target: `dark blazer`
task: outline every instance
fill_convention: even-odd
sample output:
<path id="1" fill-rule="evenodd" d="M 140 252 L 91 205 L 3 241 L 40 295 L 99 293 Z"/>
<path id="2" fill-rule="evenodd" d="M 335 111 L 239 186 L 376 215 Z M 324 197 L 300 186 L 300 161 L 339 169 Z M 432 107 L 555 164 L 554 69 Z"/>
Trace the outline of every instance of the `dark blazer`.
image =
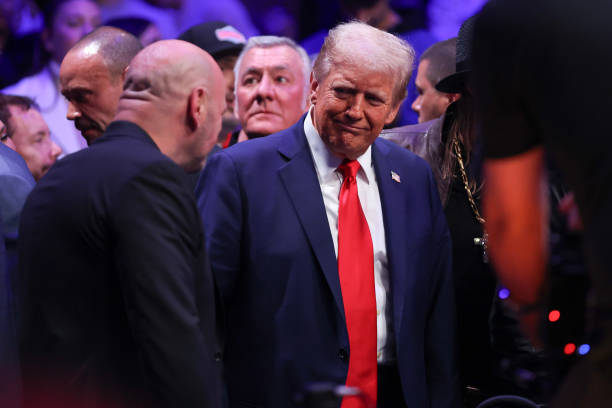
<path id="1" fill-rule="evenodd" d="M 16 274 L 17 248 L 17 235 L 20 215 L 27 196 L 35 185 L 35 181 L 22 157 L 15 151 L 2 143 L 0 143 L 0 223 L 2 227 L 0 231 L 0 406 L 8 408 L 18 406 L 14 396 L 15 382 L 18 377 L 16 367 L 17 353 L 14 298 L 11 285 Z"/>
<path id="2" fill-rule="evenodd" d="M 335 253 L 321 192 L 301 119 L 296 125 L 277 134 L 238 144 L 211 157 L 205 169 L 197 191 L 212 268 L 227 309 L 227 335 L 224 359 L 230 406 L 290 406 L 294 395 L 310 382 L 346 383 L 349 347 Z M 453 292 L 450 271 L 450 238 L 431 172 L 423 160 L 390 142 L 378 139 L 371 148 L 381 197 L 390 275 L 392 314 L 398 367 L 405 399 L 409 407 L 456 407 L 458 393 L 454 352 Z M 400 184 L 391 178 L 392 170 L 401 177 Z"/>
<path id="3" fill-rule="evenodd" d="M 26 199 L 35 184 L 35 181 L 26 164 L 22 157 L 15 151 L 2 143 L 0 143 L 0 215 L 2 218 L 4 226 L 4 233 L 10 236 L 16 236 L 19 223 L 19 216 Z"/>
<path id="4" fill-rule="evenodd" d="M 102 406 L 134 406 L 219 407 L 219 372 L 214 355 L 217 347 L 213 282 L 206 258 L 200 217 L 184 171 L 162 153 L 142 129 L 129 122 L 113 122 L 103 137 L 90 147 L 62 159 L 41 180 L 31 194 L 23 210 L 19 242 L 19 257 L 22 323 L 20 339 L 26 405 L 36 403 L 37 396 L 55 392 L 78 400 L 81 405 L 102 401 Z"/>

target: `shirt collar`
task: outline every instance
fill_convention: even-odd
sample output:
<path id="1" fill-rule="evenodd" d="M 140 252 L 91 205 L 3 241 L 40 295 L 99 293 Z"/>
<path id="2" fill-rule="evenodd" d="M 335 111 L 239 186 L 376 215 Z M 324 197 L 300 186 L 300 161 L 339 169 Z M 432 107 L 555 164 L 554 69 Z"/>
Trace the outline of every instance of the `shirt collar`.
<path id="1" fill-rule="evenodd" d="M 320 182 L 326 182 L 333 178 L 337 177 L 337 169 L 343 160 L 332 153 L 327 147 L 323 141 L 317 130 L 314 126 L 312 116 L 312 106 L 304 121 L 304 130 L 311 152 Z M 374 172 L 372 167 L 371 152 L 371 145 L 361 156 L 356 159 L 359 163 L 363 174 L 367 183 L 374 177 Z"/>

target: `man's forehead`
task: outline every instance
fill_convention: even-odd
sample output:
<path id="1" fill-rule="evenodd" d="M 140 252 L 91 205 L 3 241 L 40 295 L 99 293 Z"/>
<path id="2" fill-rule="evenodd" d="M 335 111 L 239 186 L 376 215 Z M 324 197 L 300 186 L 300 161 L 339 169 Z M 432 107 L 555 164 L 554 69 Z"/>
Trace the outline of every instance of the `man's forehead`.
<path id="1" fill-rule="evenodd" d="M 30 134 L 41 133 L 48 133 L 49 131 L 48 127 L 44 119 L 38 110 L 32 107 L 28 109 L 17 105 L 9 105 L 9 109 L 11 113 L 11 119 L 16 127 L 17 133 L 21 130 L 27 130 Z"/>
<path id="2" fill-rule="evenodd" d="M 286 45 L 280 45 L 271 47 L 254 47 L 247 51 L 241 62 L 241 72 L 245 72 L 249 70 L 282 69 L 286 69 L 292 71 L 301 71 L 301 58 L 297 51 Z"/>
<path id="3" fill-rule="evenodd" d="M 376 94 L 383 94 L 388 91 L 393 89 L 395 84 L 392 76 L 380 71 L 371 70 L 363 67 L 355 66 L 339 65 L 331 70 L 326 78 L 330 86 L 348 86 L 360 91 Z"/>
<path id="4" fill-rule="evenodd" d="M 429 80 L 427 74 L 428 64 L 427 60 L 420 62 L 416 72 L 415 79 L 415 84 L 420 87 L 422 88 L 427 87 L 433 87 L 433 85 Z M 421 65 L 424 64 L 425 62 L 425 65 Z"/>
<path id="5" fill-rule="evenodd" d="M 60 70 L 60 80 L 62 87 L 70 85 L 71 87 L 78 86 L 75 82 L 79 82 L 84 85 L 106 78 L 110 79 L 111 75 L 101 56 L 94 54 L 71 54 L 69 53 L 62 63 Z"/>

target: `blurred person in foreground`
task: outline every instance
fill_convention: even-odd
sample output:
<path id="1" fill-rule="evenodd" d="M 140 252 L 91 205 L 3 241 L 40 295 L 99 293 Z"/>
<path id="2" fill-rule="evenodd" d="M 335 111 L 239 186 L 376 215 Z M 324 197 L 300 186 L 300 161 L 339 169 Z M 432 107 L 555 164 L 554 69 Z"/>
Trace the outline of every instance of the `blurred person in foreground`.
<path id="1" fill-rule="evenodd" d="M 493 1 L 484 8 L 476 23 L 474 50 L 474 86 L 480 122 L 480 132 L 485 138 L 485 170 L 487 182 L 484 198 L 484 210 L 488 223 L 490 255 L 500 278 L 510 291 L 510 296 L 525 330 L 537 344 L 540 340 L 538 329 L 549 282 L 548 265 L 548 200 L 546 194 L 545 151 L 550 152 L 575 197 L 575 205 L 565 209 L 582 218 L 584 247 L 591 284 L 586 320 L 590 335 L 579 354 L 585 354 L 572 369 L 551 405 L 555 407 L 608 407 L 612 398 L 612 282 L 609 235 L 612 230 L 612 198 L 610 182 L 612 178 L 612 148 L 609 135 L 609 108 L 612 104 L 612 83 L 605 67 L 612 63 L 608 39 L 612 34 L 609 16 L 612 12 L 612 4 L 607 1 L 595 0 L 586 9 L 583 3 L 575 0 L 544 0 L 534 7 L 530 1 Z M 585 81 L 596 86 L 585 86 Z"/>
<path id="2" fill-rule="evenodd" d="M 222 74 L 213 59 L 199 48 L 182 41 L 170 40 L 152 44 L 137 55 L 130 66 L 115 118 L 104 135 L 88 148 L 65 158 L 33 190 L 24 207 L 20 229 L 18 299 L 20 318 L 19 350 L 22 369 L 24 406 L 146 406 L 221 407 L 219 368 L 215 358 L 218 349 L 214 285 L 207 263 L 200 217 L 184 172 L 200 169 L 219 132 L 224 106 L 224 90 Z"/>

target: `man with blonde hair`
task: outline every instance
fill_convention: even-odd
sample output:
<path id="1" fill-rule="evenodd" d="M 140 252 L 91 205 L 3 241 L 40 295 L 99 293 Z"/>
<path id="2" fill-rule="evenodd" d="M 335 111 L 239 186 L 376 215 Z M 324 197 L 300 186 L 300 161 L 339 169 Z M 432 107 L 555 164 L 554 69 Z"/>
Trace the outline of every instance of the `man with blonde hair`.
<path id="1" fill-rule="evenodd" d="M 199 201 L 211 264 L 226 309 L 228 326 L 224 361 L 230 406 L 289 407 L 297 395 L 310 399 L 313 382 L 348 386 L 331 389 L 335 404 L 342 402 L 342 407 L 458 407 L 458 390 L 454 351 L 453 291 L 450 270 L 450 237 L 431 171 L 421 158 L 377 136 L 385 125 L 393 120 L 405 95 L 415 52 L 401 39 L 360 22 L 344 23 L 331 30 L 315 63 L 310 82 L 310 111 L 294 125 L 284 131 L 221 151 L 210 158 L 203 175 L 203 192 Z"/>
<path id="2" fill-rule="evenodd" d="M 88 148 L 66 157 L 44 177 L 31 194 L 24 207 L 19 240 L 20 315 L 21 319 L 20 354 L 23 371 L 24 407 L 41 406 L 39 398 L 52 395 L 62 397 L 58 406 L 104 406 L 221 407 L 222 403 L 218 370 L 214 285 L 206 260 L 201 222 L 185 172 L 200 169 L 208 152 L 215 143 L 225 105 L 223 75 L 214 60 L 198 47 L 181 40 L 155 42 L 137 54 L 128 69 L 116 116 L 102 137 Z"/>

